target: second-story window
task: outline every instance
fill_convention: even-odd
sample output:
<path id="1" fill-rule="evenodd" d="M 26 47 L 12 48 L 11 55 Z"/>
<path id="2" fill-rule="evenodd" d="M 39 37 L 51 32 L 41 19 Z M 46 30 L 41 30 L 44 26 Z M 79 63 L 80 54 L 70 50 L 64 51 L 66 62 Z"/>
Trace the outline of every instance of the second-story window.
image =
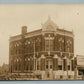
<path id="1" fill-rule="evenodd" d="M 54 49 L 54 39 L 53 41 L 52 37 L 49 36 L 49 38 L 48 36 L 46 40 L 45 38 L 45 51 L 53 51 Z"/>
<path id="2" fill-rule="evenodd" d="M 40 51 L 40 47 L 41 39 L 40 38 L 36 38 L 35 43 L 35 51 L 38 52 Z"/>
<path id="3" fill-rule="evenodd" d="M 67 41 L 67 52 L 71 52 L 72 41 L 69 39 Z"/>
<path id="4" fill-rule="evenodd" d="M 49 40 L 45 40 L 45 51 L 49 51 Z"/>
<path id="5" fill-rule="evenodd" d="M 59 45 L 61 53 L 63 50 L 64 52 L 64 46 L 65 48 L 64 43 L 64 39 L 62 38 L 63 37 L 59 38 L 58 42 L 59 40 Z"/>

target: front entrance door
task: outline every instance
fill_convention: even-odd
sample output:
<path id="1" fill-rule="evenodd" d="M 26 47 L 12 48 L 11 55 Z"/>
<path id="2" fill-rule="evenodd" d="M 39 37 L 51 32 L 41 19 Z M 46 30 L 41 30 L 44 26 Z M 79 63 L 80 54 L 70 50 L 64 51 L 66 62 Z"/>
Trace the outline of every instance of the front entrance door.
<path id="1" fill-rule="evenodd" d="M 48 80 L 52 80 L 53 76 L 52 71 L 53 73 L 53 63 L 52 59 L 47 59 L 46 62 L 46 75 Z"/>

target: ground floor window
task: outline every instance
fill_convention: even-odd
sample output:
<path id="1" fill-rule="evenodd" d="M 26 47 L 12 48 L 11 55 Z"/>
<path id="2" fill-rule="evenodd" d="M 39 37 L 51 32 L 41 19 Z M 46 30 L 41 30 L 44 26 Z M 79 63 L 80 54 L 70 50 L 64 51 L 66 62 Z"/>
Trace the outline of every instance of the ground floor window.
<path id="1" fill-rule="evenodd" d="M 12 65 L 11 67 L 11 74 L 12 72 Z"/>
<path id="2" fill-rule="evenodd" d="M 46 69 L 48 69 L 48 65 L 46 65 Z"/>
<path id="3" fill-rule="evenodd" d="M 58 70 L 62 70 L 62 65 L 59 65 L 58 68 Z"/>
<path id="4" fill-rule="evenodd" d="M 39 70 L 39 65 L 37 65 L 37 70 Z"/>
<path id="5" fill-rule="evenodd" d="M 60 75 L 60 79 L 64 78 L 62 77 L 64 76 Z"/>
<path id="6" fill-rule="evenodd" d="M 68 70 L 70 70 L 70 66 L 68 66 Z"/>
<path id="7" fill-rule="evenodd" d="M 84 75 L 84 70 L 78 70 L 78 74 L 80 75 Z"/>
<path id="8" fill-rule="evenodd" d="M 69 75 L 68 78 L 71 78 L 73 76 Z"/>
<path id="9" fill-rule="evenodd" d="M 48 71 L 47 77 L 49 78 L 49 73 Z"/>

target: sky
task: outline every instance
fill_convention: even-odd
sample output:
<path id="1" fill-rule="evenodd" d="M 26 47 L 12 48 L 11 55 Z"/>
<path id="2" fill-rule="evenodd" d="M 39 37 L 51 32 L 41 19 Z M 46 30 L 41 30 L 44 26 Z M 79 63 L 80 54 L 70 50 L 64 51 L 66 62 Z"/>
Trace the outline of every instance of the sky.
<path id="1" fill-rule="evenodd" d="M 9 40 L 10 36 L 12 36 L 17 35 L 21 33 L 21 27 L 23 26 L 27 26 L 28 28 L 28 32 L 31 31 L 38 29 L 42 28 L 41 27 L 41 23 L 45 23 L 45 21 L 47 21 L 49 15 L 53 21 L 54 22 L 58 25 L 59 28 L 63 28 L 67 30 L 73 31 L 74 33 L 74 48 L 75 56 L 78 55 L 84 55 L 84 36 L 83 38 L 84 34 L 84 4 L 57 4 L 59 5 L 55 4 L 33 4 L 29 5 L 25 4 L 26 5 L 22 4 L 20 5 L 10 4 L 12 5 L 7 4 L 3 5 L 5 4 L 0 4 L 0 66 L 4 63 L 9 63 Z"/>

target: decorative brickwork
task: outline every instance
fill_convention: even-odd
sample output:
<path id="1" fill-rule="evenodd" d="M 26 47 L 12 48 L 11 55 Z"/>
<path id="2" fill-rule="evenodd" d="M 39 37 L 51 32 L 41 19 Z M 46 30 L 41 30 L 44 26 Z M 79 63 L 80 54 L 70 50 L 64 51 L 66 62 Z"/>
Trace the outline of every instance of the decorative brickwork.
<path id="1" fill-rule="evenodd" d="M 72 31 L 68 31 L 63 29 L 59 29 L 57 25 L 50 19 L 48 19 L 48 21 L 43 24 L 42 25 L 42 29 L 36 30 L 37 31 L 27 32 L 27 27 L 25 26 L 22 27 L 22 31 L 21 35 L 18 35 L 10 38 L 9 43 L 9 69 L 11 73 L 34 73 L 36 75 L 40 75 L 42 79 L 42 77 L 46 77 L 46 79 L 50 77 L 50 79 L 54 79 L 58 78 L 64 74 L 64 75 L 68 75 L 66 74 L 69 68 L 71 68 L 71 72 L 75 71 L 74 70 L 74 64 L 73 64 L 71 59 L 74 57 L 74 36 Z M 67 58 L 70 62 L 71 63 L 68 63 Z M 58 73 L 59 77 L 56 77 Z M 61 73 L 63 72 L 64 70 L 64 73 Z M 61 70 L 62 72 L 60 73 Z M 64 59 L 65 57 L 66 59 Z"/>

